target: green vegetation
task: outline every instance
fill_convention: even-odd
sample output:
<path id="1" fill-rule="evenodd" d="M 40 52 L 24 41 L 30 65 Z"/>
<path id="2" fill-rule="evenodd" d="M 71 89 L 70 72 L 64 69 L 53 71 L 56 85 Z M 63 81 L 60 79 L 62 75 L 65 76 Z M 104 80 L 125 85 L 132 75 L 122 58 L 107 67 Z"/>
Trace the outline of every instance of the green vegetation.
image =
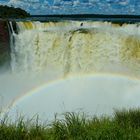
<path id="1" fill-rule="evenodd" d="M 56 116 L 55 119 L 51 124 L 40 124 L 39 121 L 38 116 L 36 119 L 26 120 L 22 117 L 19 119 L 14 123 L 10 123 L 9 118 L 7 117 L 3 117 L 5 118 L 0 120 L 0 140 L 140 140 L 140 109 L 133 109 L 129 110 L 115 111 L 114 116 L 112 117 L 94 117 L 89 119 L 85 114 L 79 113 L 65 113 L 63 119 L 59 119 L 58 120 Z"/>
<path id="2" fill-rule="evenodd" d="M 31 16 L 30 15 L 30 14 L 23 10 L 24 9 L 11 7 L 0 5 L 0 18 L 23 18 Z"/>

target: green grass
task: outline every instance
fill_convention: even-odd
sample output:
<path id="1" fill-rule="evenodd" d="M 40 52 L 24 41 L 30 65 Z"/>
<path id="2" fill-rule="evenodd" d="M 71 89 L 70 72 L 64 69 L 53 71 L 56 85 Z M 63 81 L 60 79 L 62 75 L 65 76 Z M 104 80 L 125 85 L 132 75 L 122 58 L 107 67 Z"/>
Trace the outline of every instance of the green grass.
<path id="1" fill-rule="evenodd" d="M 101 118 L 95 116 L 93 117 L 86 116 L 84 113 L 65 113 L 63 119 L 57 119 L 57 115 L 54 120 L 54 121 L 49 124 L 40 124 L 40 121 L 38 117 L 26 120 L 22 117 L 15 121 L 15 123 L 10 123 L 8 116 L 6 116 L 2 119 L 0 121 L 0 140 L 140 140 L 140 109 L 132 109 L 128 110 L 123 110 L 119 111 L 117 110 L 115 111 L 113 116 L 111 117 L 104 116 L 100 117 Z"/>

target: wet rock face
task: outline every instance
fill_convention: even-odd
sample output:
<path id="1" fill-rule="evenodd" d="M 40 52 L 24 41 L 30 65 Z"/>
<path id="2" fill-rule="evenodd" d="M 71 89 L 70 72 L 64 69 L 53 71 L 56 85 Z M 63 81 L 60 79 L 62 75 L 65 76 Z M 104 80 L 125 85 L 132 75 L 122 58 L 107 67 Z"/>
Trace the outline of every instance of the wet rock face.
<path id="1" fill-rule="evenodd" d="M 9 49 L 9 36 L 8 27 L 6 21 L 0 21 L 0 51 L 5 51 L 3 50 Z"/>
<path id="2" fill-rule="evenodd" d="M 0 21 L 0 66 L 6 62 L 10 57 L 10 38 L 8 29 L 7 22 L 5 21 Z"/>

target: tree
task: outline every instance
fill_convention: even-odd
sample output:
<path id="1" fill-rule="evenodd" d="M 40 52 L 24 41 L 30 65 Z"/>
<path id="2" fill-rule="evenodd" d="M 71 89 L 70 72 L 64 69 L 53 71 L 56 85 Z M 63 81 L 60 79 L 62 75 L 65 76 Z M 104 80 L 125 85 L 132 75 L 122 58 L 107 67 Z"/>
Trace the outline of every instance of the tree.
<path id="1" fill-rule="evenodd" d="M 0 18 L 23 18 L 28 17 L 31 15 L 29 13 L 24 10 L 20 8 L 14 8 L 12 5 L 12 7 L 0 5 Z"/>

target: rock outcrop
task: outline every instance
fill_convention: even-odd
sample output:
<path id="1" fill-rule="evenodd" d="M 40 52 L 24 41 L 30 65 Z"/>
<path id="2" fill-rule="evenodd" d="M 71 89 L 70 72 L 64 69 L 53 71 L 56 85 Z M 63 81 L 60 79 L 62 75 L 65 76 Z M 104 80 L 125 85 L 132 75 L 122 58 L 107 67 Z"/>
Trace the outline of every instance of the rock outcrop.
<path id="1" fill-rule="evenodd" d="M 8 29 L 7 22 L 5 21 L 0 21 L 0 66 L 6 62 L 4 61 L 7 61 L 10 57 L 10 38 Z"/>

